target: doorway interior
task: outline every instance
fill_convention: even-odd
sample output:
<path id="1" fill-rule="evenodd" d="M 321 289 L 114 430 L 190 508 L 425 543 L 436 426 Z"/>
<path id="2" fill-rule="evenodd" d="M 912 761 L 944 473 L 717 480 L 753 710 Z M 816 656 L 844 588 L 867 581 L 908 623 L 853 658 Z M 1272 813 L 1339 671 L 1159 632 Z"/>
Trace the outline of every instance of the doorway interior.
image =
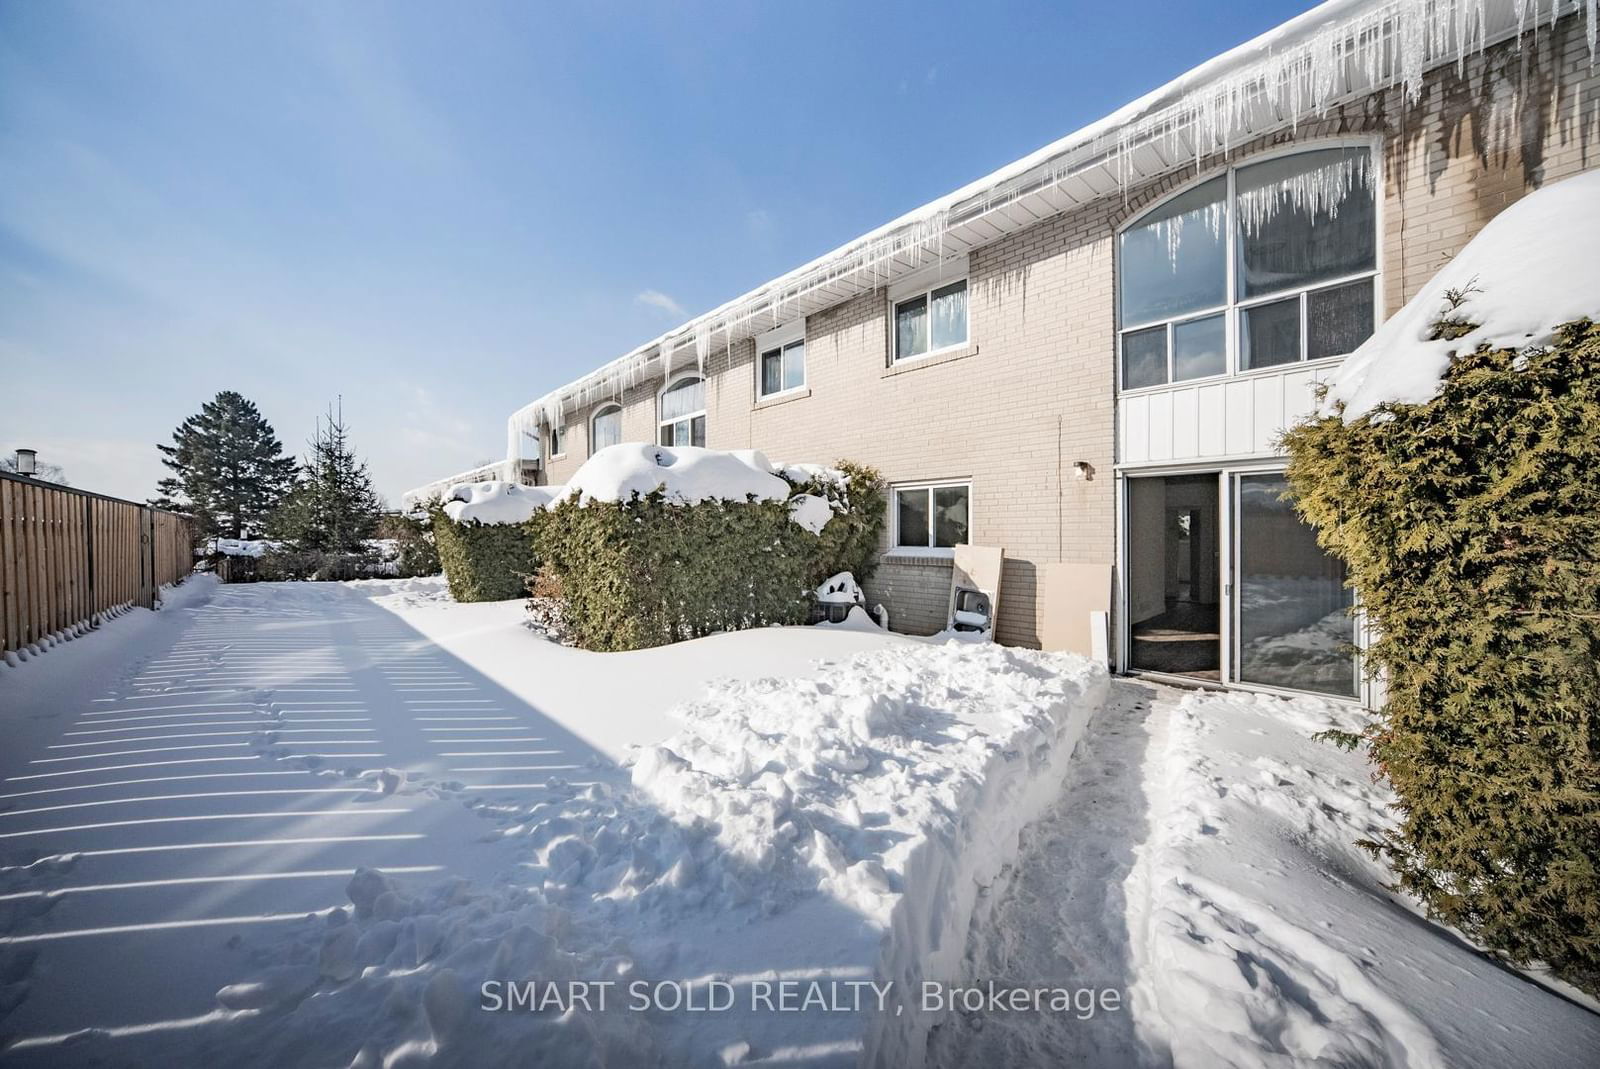
<path id="1" fill-rule="evenodd" d="M 1127 479 L 1128 594 L 1131 635 L 1128 665 L 1135 670 L 1185 676 L 1220 683 L 1222 664 L 1219 483 L 1217 473 L 1191 475 L 1138 477 Z"/>

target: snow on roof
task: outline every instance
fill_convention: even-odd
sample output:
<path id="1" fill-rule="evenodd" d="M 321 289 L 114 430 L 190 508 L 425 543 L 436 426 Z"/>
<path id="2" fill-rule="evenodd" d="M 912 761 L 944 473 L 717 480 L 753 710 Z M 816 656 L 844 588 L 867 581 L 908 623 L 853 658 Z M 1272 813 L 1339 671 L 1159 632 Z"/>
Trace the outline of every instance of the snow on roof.
<path id="1" fill-rule="evenodd" d="M 792 490 L 760 452 L 752 450 L 725 451 L 694 447 L 664 447 L 635 442 L 609 446 L 592 455 L 569 480 L 565 493 L 580 501 L 626 501 L 636 493 L 642 496 L 661 488 L 669 502 L 688 504 L 717 499 L 741 502 L 752 496 L 759 500 L 784 501 Z"/>
<path id="2" fill-rule="evenodd" d="M 446 495 L 445 512 L 453 520 L 459 523 L 474 521 L 490 525 L 514 524 L 526 521 L 537 511 L 562 494 L 565 488 L 561 486 L 543 486 L 535 487 L 500 481 L 484 481 L 453 486 Z"/>
<path id="3" fill-rule="evenodd" d="M 501 461 L 494 462 L 436 480 L 402 493 L 402 509 L 408 510 L 420 507 L 435 499 L 447 498 L 451 490 L 458 485 L 503 479 L 508 472 L 514 473 L 517 467 Z"/>
<path id="4" fill-rule="evenodd" d="M 1422 404 L 1436 396 L 1454 351 L 1470 352 L 1484 344 L 1501 349 L 1550 344 L 1556 327 L 1585 317 L 1600 322 L 1600 171 L 1592 171 L 1539 190 L 1502 211 L 1400 310 L 1338 368 L 1323 401 L 1326 413 L 1342 402 L 1345 420 L 1356 420 L 1384 402 Z M 1465 301 L 1448 314 L 1475 325 L 1475 330 L 1456 339 L 1428 340 L 1435 324 L 1448 309 L 1447 290 L 1465 294 Z"/>
<path id="5" fill-rule="evenodd" d="M 692 360 L 702 373 L 710 351 L 843 300 L 1052 215 L 1188 166 L 1208 154 L 1325 112 L 1337 104 L 1398 84 L 1414 98 L 1426 72 L 1570 13 L 1584 10 L 1591 59 L 1596 51 L 1597 0 L 1328 0 L 1096 121 L 943 197 L 934 200 L 648 342 L 518 410 L 507 421 L 512 432 L 562 423 L 565 408 L 620 397 L 630 386 L 664 377 Z M 1008 209 L 1026 200 L 1026 211 L 1013 214 Z M 687 345 L 694 350 L 686 359 L 677 355 Z"/>

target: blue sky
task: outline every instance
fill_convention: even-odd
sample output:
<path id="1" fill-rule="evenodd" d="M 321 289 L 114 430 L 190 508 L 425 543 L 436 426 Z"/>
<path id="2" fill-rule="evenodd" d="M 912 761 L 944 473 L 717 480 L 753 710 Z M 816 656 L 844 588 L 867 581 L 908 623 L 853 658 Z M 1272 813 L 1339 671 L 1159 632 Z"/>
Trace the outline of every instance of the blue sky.
<path id="1" fill-rule="evenodd" d="M 30 445 L 84 488 L 142 499 L 163 472 L 153 445 L 220 388 L 251 396 L 296 451 L 336 394 L 385 496 L 504 452 L 504 419 L 510 410 L 683 320 L 1064 134 L 1312 5 L 1262 2 L 940 3 L 271 3 L 0 0 L 0 451 Z"/>

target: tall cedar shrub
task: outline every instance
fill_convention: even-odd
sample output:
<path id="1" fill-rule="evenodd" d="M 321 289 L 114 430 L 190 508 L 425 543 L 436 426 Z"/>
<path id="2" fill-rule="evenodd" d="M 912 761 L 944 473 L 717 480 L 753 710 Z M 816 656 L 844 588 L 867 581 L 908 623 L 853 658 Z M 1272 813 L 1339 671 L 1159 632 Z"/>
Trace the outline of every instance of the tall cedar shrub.
<path id="1" fill-rule="evenodd" d="M 561 591 L 562 628 L 572 642 L 587 649 L 609 651 L 656 646 L 726 630 L 805 622 L 819 582 L 840 570 L 867 576 L 874 565 L 885 512 L 885 484 L 874 469 L 839 461 L 844 480 L 816 479 L 794 483 L 794 492 L 822 495 L 835 505 L 835 513 L 819 536 L 791 521 L 788 502 L 711 500 L 691 505 L 670 504 L 660 491 L 623 502 L 579 502 L 568 497 L 530 521 L 547 588 Z"/>
<path id="2" fill-rule="evenodd" d="M 530 526 L 522 524 L 484 524 L 476 520 L 458 523 L 436 504 L 429 513 L 434 542 L 452 597 L 459 602 L 497 601 L 522 597 L 526 592 L 528 579 L 536 570 L 533 534 Z"/>
<path id="3" fill-rule="evenodd" d="M 887 507 L 885 484 L 876 469 L 841 459 L 833 467 L 844 475 L 842 480 L 819 478 L 795 484 L 795 494 L 807 493 L 823 497 L 834 505 L 835 514 L 820 534 L 809 570 L 812 588 L 837 572 L 850 571 L 859 582 L 865 582 L 877 567 L 879 542 Z"/>
<path id="4" fill-rule="evenodd" d="M 1582 321 L 1562 328 L 1553 347 L 1519 353 L 1501 348 L 1456 355 L 1437 398 L 1426 404 L 1385 406 L 1377 419 L 1322 418 L 1288 433 L 1289 480 L 1297 505 L 1328 550 L 1343 559 L 1378 633 L 1368 659 L 1387 676 L 1388 701 L 1366 737 L 1372 758 L 1395 786 L 1403 819 L 1395 832 L 1368 846 L 1389 857 L 1402 888 L 1420 897 L 1429 912 L 1517 962 L 1544 961 L 1562 978 L 1600 995 L 1600 326 Z"/>

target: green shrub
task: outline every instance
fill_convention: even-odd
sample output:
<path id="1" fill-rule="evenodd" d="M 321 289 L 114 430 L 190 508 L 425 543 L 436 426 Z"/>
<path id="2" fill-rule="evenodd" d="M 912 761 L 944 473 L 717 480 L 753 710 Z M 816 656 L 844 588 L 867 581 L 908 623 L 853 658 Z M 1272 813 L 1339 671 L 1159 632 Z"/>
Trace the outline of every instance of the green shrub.
<path id="1" fill-rule="evenodd" d="M 590 650 L 625 650 L 655 646 L 722 631 L 779 623 L 803 623 L 809 608 L 807 579 L 818 537 L 790 521 L 786 502 L 728 502 L 712 500 L 692 505 L 668 504 L 660 491 L 622 503 L 563 501 L 541 516 L 538 555 L 558 579 L 565 598 L 564 620 L 572 641 Z"/>
<path id="2" fill-rule="evenodd" d="M 451 595 L 458 602 L 498 601 L 521 597 L 526 591 L 527 578 L 535 571 L 533 534 L 529 527 L 521 524 L 487 525 L 475 520 L 464 523 L 455 522 L 438 506 L 429 511 L 434 541 Z"/>
<path id="3" fill-rule="evenodd" d="M 402 513 L 384 515 L 379 522 L 377 537 L 395 541 L 397 554 L 394 561 L 397 575 L 402 578 L 437 575 L 442 567 L 431 529 L 431 519 L 427 521 Z"/>
<path id="4" fill-rule="evenodd" d="M 1402 888 L 1418 896 L 1432 914 L 1519 963 L 1543 960 L 1562 978 L 1600 995 L 1600 326 L 1584 322 L 1565 326 L 1547 351 L 1482 350 L 1456 355 L 1437 398 L 1423 405 L 1385 405 L 1378 419 L 1323 418 L 1289 432 L 1289 481 L 1298 506 L 1328 550 L 1343 558 L 1377 634 L 1368 660 L 1387 677 L 1388 701 L 1366 738 L 1371 755 L 1397 790 L 1403 820 L 1395 832 L 1369 847 L 1390 859 Z"/>
<path id="5" fill-rule="evenodd" d="M 887 507 L 886 488 L 877 470 L 842 459 L 833 466 L 845 475 L 841 482 L 819 477 L 795 484 L 795 492 L 812 494 L 823 497 L 835 505 L 835 515 L 822 531 L 809 569 L 810 583 L 813 588 L 832 575 L 842 571 L 852 572 L 858 582 L 865 582 L 877 566 L 879 542 Z"/>

